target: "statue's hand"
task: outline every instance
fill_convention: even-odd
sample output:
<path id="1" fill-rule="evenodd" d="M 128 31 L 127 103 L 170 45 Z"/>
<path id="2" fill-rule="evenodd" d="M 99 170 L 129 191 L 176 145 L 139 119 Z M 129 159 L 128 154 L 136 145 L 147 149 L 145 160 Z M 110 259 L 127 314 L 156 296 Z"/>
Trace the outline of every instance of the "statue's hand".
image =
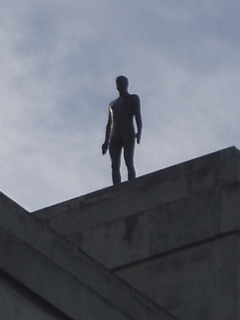
<path id="1" fill-rule="evenodd" d="M 137 143 L 140 144 L 141 138 L 141 134 L 139 133 L 136 134 Z"/>
<path id="2" fill-rule="evenodd" d="M 105 142 L 104 143 L 102 146 L 102 153 L 104 156 L 107 152 L 108 148 L 108 144 L 109 143 Z"/>

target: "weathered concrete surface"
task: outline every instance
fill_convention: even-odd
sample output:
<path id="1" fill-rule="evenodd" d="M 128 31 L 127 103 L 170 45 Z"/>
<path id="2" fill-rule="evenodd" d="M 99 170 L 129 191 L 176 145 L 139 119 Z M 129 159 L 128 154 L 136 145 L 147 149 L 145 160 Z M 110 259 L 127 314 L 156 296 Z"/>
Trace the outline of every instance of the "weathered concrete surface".
<path id="1" fill-rule="evenodd" d="M 189 319 L 202 320 L 219 320 L 240 319 L 239 308 L 239 275 L 240 267 L 239 263 L 240 245 L 240 233 L 236 231 L 220 237 L 185 248 L 180 249 L 161 256 L 138 263 L 116 271 L 119 276 L 144 293 L 154 301 L 161 305 L 180 319 L 191 320 Z"/>
<path id="2" fill-rule="evenodd" d="M 239 228 L 240 188 L 239 184 L 240 172 L 240 151 L 232 147 L 227 149 L 156 172 L 139 178 L 129 183 L 124 183 L 118 186 L 109 188 L 84 196 L 35 212 L 35 216 L 43 221 L 58 233 L 62 235 L 109 268 L 116 268 L 158 255 L 171 250 L 213 237 L 220 234 Z"/>
<path id="3" fill-rule="evenodd" d="M 181 319 L 212 320 L 232 320 L 240 319 L 239 308 L 239 270 L 240 182 L 240 151 L 234 147 L 233 147 L 196 159 L 141 177 L 131 182 L 108 188 L 35 212 L 35 217 L 88 253 L 157 303 L 165 307 Z"/>
<path id="4" fill-rule="evenodd" d="M 0 274 L 1 278 L 0 287 L 0 319 L 9 320 L 16 319 L 20 320 L 33 319 L 81 319 L 85 320 L 114 319 L 121 320 L 134 319 L 173 320 L 174 318 L 157 305 L 88 256 L 31 215 L 0 192 Z"/>
<path id="5" fill-rule="evenodd" d="M 12 320 L 14 319 L 21 320 L 61 320 L 71 319 L 65 315 L 55 308 L 50 304 L 43 300 L 38 296 L 15 280 L 14 280 L 6 274 L 0 271 L 0 315 L 1 319 Z"/>

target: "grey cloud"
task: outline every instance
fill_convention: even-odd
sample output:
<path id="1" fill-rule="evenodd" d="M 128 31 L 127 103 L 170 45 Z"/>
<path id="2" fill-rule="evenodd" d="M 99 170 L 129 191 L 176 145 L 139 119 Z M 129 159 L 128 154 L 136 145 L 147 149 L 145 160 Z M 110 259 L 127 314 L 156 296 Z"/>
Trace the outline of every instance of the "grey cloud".
<path id="1" fill-rule="evenodd" d="M 45 1 L 38 2 L 26 0 L 17 3 L 6 0 L 1 8 L 0 33 L 2 43 L 0 57 L 2 62 L 2 72 L 0 76 L 2 113 L 0 121 L 2 132 L 0 143 L 2 154 L 0 161 L 2 181 L 1 189 L 30 210 L 80 195 L 111 184 L 110 162 L 108 157 L 102 157 L 100 150 L 106 125 L 108 104 L 117 94 L 114 81 L 117 74 L 126 74 L 130 80 L 130 90 L 139 94 L 142 102 L 144 129 L 142 144 L 136 148 L 136 162 L 139 175 L 231 145 L 238 143 L 240 137 L 237 128 L 239 121 L 238 111 L 240 66 L 238 56 L 239 47 L 238 36 L 239 25 L 237 1 L 203 1 L 199 3 L 188 0 L 160 2 L 155 0 L 134 2 L 84 0 L 80 2 L 72 1 Z"/>

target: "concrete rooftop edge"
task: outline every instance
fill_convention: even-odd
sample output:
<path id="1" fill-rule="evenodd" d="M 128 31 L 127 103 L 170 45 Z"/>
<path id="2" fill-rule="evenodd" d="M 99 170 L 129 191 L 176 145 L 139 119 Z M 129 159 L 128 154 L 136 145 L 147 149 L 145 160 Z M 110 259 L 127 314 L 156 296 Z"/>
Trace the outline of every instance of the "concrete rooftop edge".
<path id="1" fill-rule="evenodd" d="M 159 181 L 166 181 L 171 179 L 175 179 L 181 175 L 190 175 L 193 173 L 203 169 L 206 167 L 215 167 L 215 168 L 223 163 L 227 163 L 231 159 L 240 161 L 240 151 L 237 147 L 232 146 L 212 153 L 171 166 L 136 178 L 132 181 L 127 181 L 115 186 L 108 187 L 71 199 L 31 212 L 40 219 L 48 219 L 63 213 L 76 210 L 81 210 L 87 207 L 119 197 L 127 193 L 132 193 L 137 191 L 159 183 Z"/>
<path id="2" fill-rule="evenodd" d="M 160 319 L 165 320 L 176 319 L 169 314 L 116 276 L 93 259 L 61 237 L 37 219 L 33 219 L 28 212 L 19 206 L 1 192 L 0 197 L 0 247 L 1 253 L 0 268 L 5 272 L 37 294 L 51 303 L 60 310 L 76 319 L 81 312 L 79 310 L 79 303 L 81 296 L 81 292 L 80 287 L 95 293 L 102 300 L 107 301 L 114 309 L 119 310 L 133 319 Z M 76 297 L 72 300 L 72 292 L 69 291 L 69 287 L 77 289 L 75 293 Z M 69 280 L 73 285 L 68 287 Z M 64 297 L 60 297 L 60 293 L 64 294 Z M 63 282 L 67 286 L 62 286 Z M 47 287 L 52 289 L 46 290 Z"/>

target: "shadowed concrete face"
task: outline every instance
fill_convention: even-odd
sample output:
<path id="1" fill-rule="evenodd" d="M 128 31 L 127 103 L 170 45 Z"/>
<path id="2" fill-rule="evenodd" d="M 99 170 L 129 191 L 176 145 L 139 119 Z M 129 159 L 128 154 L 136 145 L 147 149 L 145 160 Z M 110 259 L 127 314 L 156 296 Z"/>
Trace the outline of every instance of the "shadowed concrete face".
<path id="1" fill-rule="evenodd" d="M 155 320 L 172 320 L 176 319 L 160 307 L 156 306 L 152 301 L 117 277 L 111 272 L 73 245 L 65 238 L 60 236 L 47 225 L 29 213 L 0 192 L 0 252 L 1 256 L 0 263 L 0 318 L 6 320 L 16 319 L 21 320 L 43 319 L 52 320 L 67 320 L 71 319 L 94 320 L 104 319 L 109 320 L 115 319 L 120 320 L 127 320 L 131 319 L 142 320 L 148 319 Z"/>
<path id="2" fill-rule="evenodd" d="M 116 273 L 120 277 L 160 305 L 162 305 L 180 319 L 209 320 L 231 320 L 239 318 L 238 283 L 240 267 L 239 263 L 240 197 L 240 151 L 232 147 L 136 179 L 130 182 L 95 192 L 37 212 L 36 216 L 46 222 L 52 228 Z"/>

